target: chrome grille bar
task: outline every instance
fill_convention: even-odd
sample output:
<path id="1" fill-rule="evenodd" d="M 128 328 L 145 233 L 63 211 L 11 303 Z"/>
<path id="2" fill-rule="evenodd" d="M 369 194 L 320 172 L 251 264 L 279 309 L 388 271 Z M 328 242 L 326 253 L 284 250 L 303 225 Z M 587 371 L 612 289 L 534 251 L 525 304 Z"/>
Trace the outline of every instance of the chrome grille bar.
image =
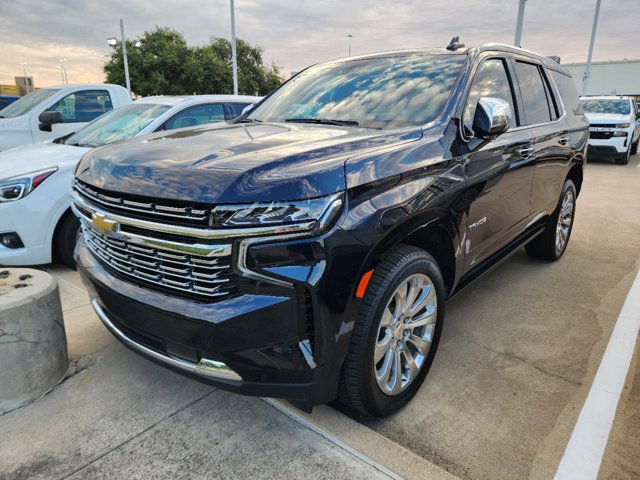
<path id="1" fill-rule="evenodd" d="M 82 226 L 85 243 L 92 253 L 107 265 L 128 277 L 134 278 L 169 289 L 214 299 L 218 300 L 231 295 L 236 291 L 236 279 L 230 264 L 230 257 L 224 260 L 220 258 L 212 259 L 200 259 L 186 254 L 180 258 L 171 258 L 180 256 L 169 254 L 169 258 L 164 251 L 149 249 L 143 253 L 140 248 L 127 242 L 111 238 L 94 230 L 83 221 Z"/>
<path id="2" fill-rule="evenodd" d="M 75 179 L 74 182 L 74 188 L 83 196 L 98 205 L 120 209 L 133 212 L 157 215 L 163 217 L 178 219 L 183 221 L 187 219 L 206 223 L 208 217 L 209 211 L 204 209 L 198 209 L 190 207 L 176 207 L 154 203 L 141 202 L 102 193 L 90 187 Z"/>

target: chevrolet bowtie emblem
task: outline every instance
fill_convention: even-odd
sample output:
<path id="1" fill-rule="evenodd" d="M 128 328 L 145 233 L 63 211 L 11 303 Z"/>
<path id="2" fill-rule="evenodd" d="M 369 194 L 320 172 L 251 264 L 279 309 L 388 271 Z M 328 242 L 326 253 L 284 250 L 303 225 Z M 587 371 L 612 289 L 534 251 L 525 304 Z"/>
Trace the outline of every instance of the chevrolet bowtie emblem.
<path id="1" fill-rule="evenodd" d="M 113 232 L 117 230 L 117 222 L 109 219 L 104 215 L 100 213 L 95 213 L 92 222 L 94 228 L 99 232 L 103 234 L 107 234 L 107 232 Z"/>

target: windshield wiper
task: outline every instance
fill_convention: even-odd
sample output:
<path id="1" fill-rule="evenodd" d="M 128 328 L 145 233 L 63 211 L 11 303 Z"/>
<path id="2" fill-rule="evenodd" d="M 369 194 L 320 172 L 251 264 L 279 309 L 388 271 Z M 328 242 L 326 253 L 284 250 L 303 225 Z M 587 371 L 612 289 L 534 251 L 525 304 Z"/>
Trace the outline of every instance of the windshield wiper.
<path id="1" fill-rule="evenodd" d="M 236 119 L 233 123 L 235 124 L 240 123 L 252 123 L 256 122 L 261 123 L 261 120 L 249 118 L 241 118 L 237 120 Z"/>
<path id="2" fill-rule="evenodd" d="M 348 126 L 357 126 L 360 124 L 356 121 L 346 120 L 338 120 L 319 118 L 290 118 L 285 120 L 285 122 L 296 123 L 308 123 L 329 125 Z"/>

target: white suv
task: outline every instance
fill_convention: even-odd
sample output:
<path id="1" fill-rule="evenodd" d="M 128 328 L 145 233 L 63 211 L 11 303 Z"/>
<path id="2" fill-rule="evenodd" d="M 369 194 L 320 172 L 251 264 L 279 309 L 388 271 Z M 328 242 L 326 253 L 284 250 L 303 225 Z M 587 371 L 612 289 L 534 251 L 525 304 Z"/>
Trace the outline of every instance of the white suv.
<path id="1" fill-rule="evenodd" d="M 631 154 L 636 154 L 640 137 L 640 127 L 638 107 L 634 99 L 626 96 L 594 96 L 594 97 L 581 97 L 581 104 L 590 124 L 590 135 L 588 147 L 589 156 L 597 157 L 602 156 L 614 159 L 617 164 L 624 165 L 628 163 Z"/>

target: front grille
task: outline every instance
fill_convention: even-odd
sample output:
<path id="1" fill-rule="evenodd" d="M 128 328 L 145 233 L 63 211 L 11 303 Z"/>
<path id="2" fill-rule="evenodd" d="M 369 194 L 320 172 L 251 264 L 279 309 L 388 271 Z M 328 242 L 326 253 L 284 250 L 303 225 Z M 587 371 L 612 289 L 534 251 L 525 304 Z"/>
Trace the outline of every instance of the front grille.
<path id="1" fill-rule="evenodd" d="M 591 131 L 589 137 L 592 139 L 602 139 L 606 140 L 610 139 L 613 135 L 613 132 L 612 132 Z"/>
<path id="2" fill-rule="evenodd" d="M 103 207 L 108 211 L 151 221 L 159 221 L 172 224 L 207 227 L 210 212 L 210 208 L 203 204 L 175 201 L 163 200 L 133 195 L 125 195 L 100 189 L 75 179 L 74 184 L 74 190 L 82 197 L 97 206 Z"/>
<path id="3" fill-rule="evenodd" d="M 84 239 L 87 246 L 96 257 L 108 266 L 125 276 L 156 289 L 179 293 L 214 301 L 224 300 L 238 293 L 238 279 L 232 268 L 230 256 L 210 258 L 144 246 L 106 236 L 87 226 L 83 226 Z"/>
<path id="4" fill-rule="evenodd" d="M 597 124 L 593 123 L 595 124 L 590 124 L 590 127 L 595 128 L 616 128 L 616 124 Z"/>

